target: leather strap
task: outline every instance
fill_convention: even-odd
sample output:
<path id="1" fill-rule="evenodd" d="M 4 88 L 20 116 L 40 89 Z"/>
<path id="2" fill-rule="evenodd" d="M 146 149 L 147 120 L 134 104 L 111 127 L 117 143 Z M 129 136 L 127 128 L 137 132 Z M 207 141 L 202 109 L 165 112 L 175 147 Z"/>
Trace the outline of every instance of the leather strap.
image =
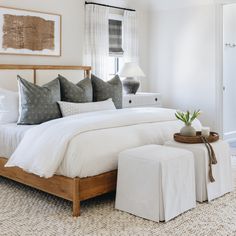
<path id="1" fill-rule="evenodd" d="M 201 139 L 205 145 L 207 149 L 209 157 L 209 178 L 210 182 L 215 182 L 215 180 L 213 176 L 212 169 L 212 165 L 217 164 L 217 161 L 215 153 L 212 146 L 207 140 L 205 137 L 201 136 Z"/>

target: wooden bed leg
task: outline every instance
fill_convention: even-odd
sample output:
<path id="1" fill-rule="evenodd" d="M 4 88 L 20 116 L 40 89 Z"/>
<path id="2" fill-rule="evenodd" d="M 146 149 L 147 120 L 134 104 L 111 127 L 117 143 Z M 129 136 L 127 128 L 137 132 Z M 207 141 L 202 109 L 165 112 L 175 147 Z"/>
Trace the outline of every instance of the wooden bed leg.
<path id="1" fill-rule="evenodd" d="M 79 189 L 80 179 L 78 178 L 74 178 L 73 196 L 73 202 L 72 200 L 73 208 L 73 217 L 76 217 L 80 216 L 80 204 Z"/>

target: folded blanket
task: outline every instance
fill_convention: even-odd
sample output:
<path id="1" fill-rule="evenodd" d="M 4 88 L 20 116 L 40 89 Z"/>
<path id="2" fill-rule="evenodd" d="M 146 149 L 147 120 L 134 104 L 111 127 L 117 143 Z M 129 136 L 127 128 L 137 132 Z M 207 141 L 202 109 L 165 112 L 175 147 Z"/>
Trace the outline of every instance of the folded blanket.
<path id="1" fill-rule="evenodd" d="M 50 121 L 37 126 L 29 130 L 25 135 L 19 146 L 10 158 L 5 167 L 12 167 L 17 166 L 28 172 L 47 178 L 52 177 L 56 172 L 59 166 L 62 161 L 70 141 L 76 136 L 83 133 L 95 130 L 114 128 L 129 126 L 145 123 L 159 122 L 176 120 L 175 115 L 174 117 L 175 110 L 160 108 L 134 108 L 132 109 L 126 109 L 111 111 L 94 112 L 67 117 Z"/>

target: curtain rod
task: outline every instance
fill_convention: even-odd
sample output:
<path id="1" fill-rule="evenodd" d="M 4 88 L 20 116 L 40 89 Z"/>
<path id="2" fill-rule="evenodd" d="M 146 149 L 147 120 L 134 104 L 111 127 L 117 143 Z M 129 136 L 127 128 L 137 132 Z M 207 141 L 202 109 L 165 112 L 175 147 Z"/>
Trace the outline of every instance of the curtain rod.
<path id="1" fill-rule="evenodd" d="M 90 4 L 97 5 L 106 7 L 113 8 L 121 10 L 131 11 L 135 12 L 137 10 L 132 9 L 119 7 L 110 5 L 102 4 L 94 2 L 89 2 L 85 1 L 86 6 L 88 4 Z"/>

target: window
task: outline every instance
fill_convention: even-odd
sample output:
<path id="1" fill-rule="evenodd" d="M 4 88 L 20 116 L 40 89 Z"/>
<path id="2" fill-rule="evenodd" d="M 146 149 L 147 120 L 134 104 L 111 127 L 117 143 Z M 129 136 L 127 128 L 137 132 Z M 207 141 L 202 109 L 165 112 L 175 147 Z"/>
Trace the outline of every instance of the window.
<path id="1" fill-rule="evenodd" d="M 108 62 L 109 73 L 109 77 L 110 77 L 114 76 L 118 72 L 120 68 L 119 65 L 119 61 L 120 61 L 118 57 L 116 57 L 110 56 Z"/>
<path id="2" fill-rule="evenodd" d="M 120 15 L 112 14 L 110 15 L 109 24 L 109 71 L 109 77 L 113 77 L 118 72 L 122 65 L 122 57 L 124 53 L 122 46 L 123 34 L 123 29 L 122 25 L 123 21 L 123 17 Z"/>
<path id="3" fill-rule="evenodd" d="M 122 57 L 118 57 L 110 56 L 108 60 L 108 64 L 109 68 L 108 67 L 109 73 L 109 78 L 111 78 L 115 76 L 122 67 L 124 63 L 124 61 Z"/>

